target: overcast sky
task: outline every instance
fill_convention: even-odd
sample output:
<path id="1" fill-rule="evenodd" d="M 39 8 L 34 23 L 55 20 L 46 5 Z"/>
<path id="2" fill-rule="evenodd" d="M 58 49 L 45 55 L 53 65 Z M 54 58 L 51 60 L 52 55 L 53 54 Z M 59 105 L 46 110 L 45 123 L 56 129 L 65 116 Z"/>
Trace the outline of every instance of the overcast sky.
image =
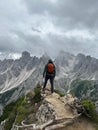
<path id="1" fill-rule="evenodd" d="M 36 55 L 39 56 L 45 52 L 52 56 L 56 56 L 60 50 L 62 50 L 73 53 L 73 54 L 82 53 L 89 54 L 93 56 L 98 58 L 98 0 L 2 0 L 2 2 L 0 2 L 0 56 L 2 53 L 4 57 L 6 55 L 11 57 L 11 53 L 14 58 L 18 56 L 18 54 L 26 50 L 30 52 L 32 55 Z"/>

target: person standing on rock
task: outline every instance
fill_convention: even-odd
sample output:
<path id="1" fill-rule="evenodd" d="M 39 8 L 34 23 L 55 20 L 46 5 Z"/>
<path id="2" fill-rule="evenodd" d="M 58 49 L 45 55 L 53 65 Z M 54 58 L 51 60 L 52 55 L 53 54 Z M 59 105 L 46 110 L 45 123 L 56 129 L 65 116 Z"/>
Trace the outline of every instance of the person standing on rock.
<path id="1" fill-rule="evenodd" d="M 45 92 L 45 88 L 47 84 L 47 81 L 50 80 L 51 88 L 51 93 L 55 92 L 54 91 L 54 80 L 56 72 L 56 69 L 54 64 L 52 60 L 50 58 L 47 64 L 46 63 L 43 74 L 43 78 L 45 78 L 43 89 L 43 92 Z"/>

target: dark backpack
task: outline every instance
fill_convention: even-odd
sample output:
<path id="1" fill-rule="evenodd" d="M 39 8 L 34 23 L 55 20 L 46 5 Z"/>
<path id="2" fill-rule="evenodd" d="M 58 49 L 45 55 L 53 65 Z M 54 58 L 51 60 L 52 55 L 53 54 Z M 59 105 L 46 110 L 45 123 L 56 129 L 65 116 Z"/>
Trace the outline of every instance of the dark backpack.
<path id="1" fill-rule="evenodd" d="M 47 68 L 48 73 L 53 73 L 54 71 L 54 64 L 52 63 L 48 63 Z"/>

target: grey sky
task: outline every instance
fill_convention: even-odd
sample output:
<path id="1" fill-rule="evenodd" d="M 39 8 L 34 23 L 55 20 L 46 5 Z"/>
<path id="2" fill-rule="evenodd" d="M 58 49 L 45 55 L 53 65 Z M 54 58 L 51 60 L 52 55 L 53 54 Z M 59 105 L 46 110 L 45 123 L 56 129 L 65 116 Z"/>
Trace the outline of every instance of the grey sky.
<path id="1" fill-rule="evenodd" d="M 98 0 L 9 0 L 3 0 L 0 4 L 0 54 L 5 53 L 8 55 L 8 52 L 11 57 L 11 52 L 15 57 L 14 52 L 18 57 L 18 53 L 20 53 L 25 50 L 29 51 L 34 55 L 35 55 L 39 56 L 45 52 L 52 56 L 56 56 L 60 50 L 62 50 L 70 52 L 75 54 L 80 53 L 90 54 L 91 55 L 98 58 L 98 54 L 97 56 L 98 50 L 98 17 Z"/>

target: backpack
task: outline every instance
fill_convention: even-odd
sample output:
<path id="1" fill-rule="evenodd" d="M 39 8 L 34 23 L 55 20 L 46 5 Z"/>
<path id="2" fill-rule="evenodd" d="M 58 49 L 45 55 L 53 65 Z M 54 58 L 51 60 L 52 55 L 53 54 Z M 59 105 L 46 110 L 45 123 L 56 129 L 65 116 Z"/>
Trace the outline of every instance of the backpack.
<path id="1" fill-rule="evenodd" d="M 48 63 L 47 67 L 48 73 L 53 73 L 54 69 L 54 64 L 50 63 Z"/>

